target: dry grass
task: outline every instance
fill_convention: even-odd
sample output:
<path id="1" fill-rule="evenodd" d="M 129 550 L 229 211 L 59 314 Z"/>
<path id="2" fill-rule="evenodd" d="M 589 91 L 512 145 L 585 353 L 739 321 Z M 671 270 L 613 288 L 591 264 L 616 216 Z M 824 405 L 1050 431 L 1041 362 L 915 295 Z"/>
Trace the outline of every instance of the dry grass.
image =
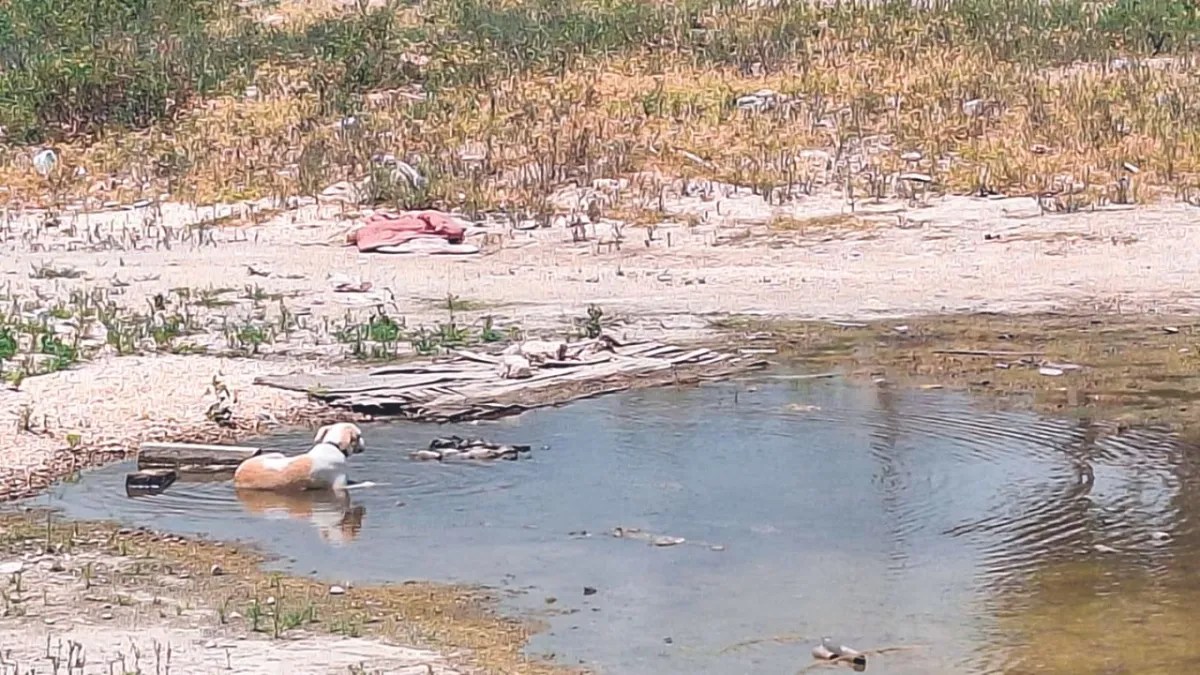
<path id="1" fill-rule="evenodd" d="M 1009 0 L 1001 13 L 981 14 L 988 2 L 960 2 L 921 11 L 902 1 L 863 6 L 788 3 L 766 6 L 698 1 L 674 5 L 632 0 L 602 3 L 579 0 L 559 6 L 531 0 L 484 6 L 469 0 L 429 0 L 415 7 L 318 11 L 306 4 L 284 7 L 269 39 L 291 46 L 250 64 L 252 96 L 240 86 L 196 100 L 170 123 L 60 145 L 64 160 L 54 187 L 27 169 L 27 150 L 11 147 L 1 159 L 10 202 L 59 201 L 91 193 L 97 201 L 169 196 L 203 202 L 254 197 L 312 195 L 337 180 L 361 178 L 372 171 L 371 156 L 389 153 L 419 166 L 431 180 L 427 190 L 384 195 L 404 205 L 433 204 L 476 211 L 500 209 L 541 214 L 554 210 L 548 197 L 565 182 L 633 176 L 623 198 L 652 207 L 679 178 L 750 186 L 772 200 L 790 200 L 829 183 L 857 199 L 893 196 L 906 188 L 896 177 L 903 171 L 927 173 L 936 192 L 1047 194 L 1047 210 L 1068 211 L 1190 192 L 1200 181 L 1200 137 L 1195 122 L 1200 96 L 1186 32 L 1158 34 L 1143 14 L 1176 9 L 1112 10 L 1088 2 Z M 764 89 L 781 95 L 756 111 L 739 108 L 737 97 Z M 337 21 L 343 34 L 381 35 L 347 47 L 321 32 Z M 97 178 L 111 174 L 119 185 L 102 189 Z M 1167 55 L 1140 63 L 1157 48 Z"/>

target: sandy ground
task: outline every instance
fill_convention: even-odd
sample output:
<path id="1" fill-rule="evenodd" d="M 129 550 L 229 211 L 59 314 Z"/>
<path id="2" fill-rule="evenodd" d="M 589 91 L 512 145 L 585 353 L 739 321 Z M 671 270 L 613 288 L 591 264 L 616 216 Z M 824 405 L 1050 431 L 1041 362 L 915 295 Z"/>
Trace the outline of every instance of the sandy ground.
<path id="1" fill-rule="evenodd" d="M 33 673 L 168 673 L 313 674 L 336 673 L 430 675 L 455 675 L 461 672 L 448 664 L 443 656 L 431 651 L 401 647 L 366 638 L 337 636 L 291 627 L 273 640 L 268 629 L 252 632 L 242 604 L 218 611 L 199 590 L 206 582 L 189 574 L 164 575 L 161 570 L 149 571 L 156 561 L 142 556 L 122 556 L 95 550 L 104 538 L 81 544 L 81 551 L 47 553 L 41 540 L 27 540 L 24 554 L 13 555 L 0 564 L 4 597 L 0 631 L 0 675 L 25 675 Z"/>
<path id="2" fill-rule="evenodd" d="M 666 203 L 678 224 L 622 229 L 621 246 L 613 245 L 616 229 L 605 221 L 585 226 L 587 241 L 575 241 L 565 225 L 526 231 L 493 224 L 471 237 L 484 253 L 465 256 L 366 255 L 339 244 L 356 219 L 341 206 L 308 206 L 276 215 L 256 225 L 229 225 L 186 239 L 193 223 L 246 210 L 243 206 L 200 210 L 169 204 L 154 218 L 148 208 L 61 217 L 57 227 L 45 228 L 38 214 L 11 215 L 1 233 L 11 254 L 0 259 L 3 295 L 50 306 L 78 290 L 106 289 L 114 301 L 143 311 L 151 297 L 175 289 L 230 289 L 228 305 L 206 309 L 207 334 L 190 338 L 224 351 L 221 325 L 278 313 L 281 302 L 307 326 L 268 346 L 255 358 L 164 354 L 101 358 L 66 371 L 26 379 L 17 391 L 0 390 L 0 426 L 31 421 L 32 430 L 0 449 L 0 462 L 15 495 L 86 459 L 80 453 L 132 449 L 138 439 L 223 436 L 202 414 L 214 399 L 208 387 L 218 374 L 237 392 L 236 421 L 241 430 L 263 430 L 272 424 L 310 420 L 315 412 L 302 395 L 254 387 L 253 377 L 268 372 L 321 369 L 348 351 L 328 334 L 346 316 L 367 317 L 376 305 L 413 326 L 448 321 L 447 294 L 471 308 L 454 316 L 462 324 L 493 314 L 497 326 L 517 325 L 532 335 L 562 336 L 591 302 L 603 307 L 616 334 L 682 341 L 709 335 L 711 319 L 732 314 L 787 318 L 842 319 L 985 311 L 1011 313 L 1072 309 L 1093 312 L 1190 312 L 1200 303 L 1189 283 L 1200 260 L 1200 209 L 1178 204 L 1065 215 L 1041 215 L 1034 199 L 940 199 L 918 209 L 899 202 L 858 203 L 853 224 L 822 225 L 822 217 L 849 211 L 840 196 L 811 197 L 787 207 L 771 207 L 746 191 L 709 200 L 681 197 Z M 334 277 L 373 284 L 366 293 L 334 293 Z M 81 277 L 34 278 L 45 269 L 82 273 Z M 63 454 L 72 435 L 82 442 L 75 453 Z M 784 215 L 793 229 L 771 228 Z M 559 201 L 569 207 L 577 198 L 564 194 Z"/>
<path id="3" fill-rule="evenodd" d="M 307 326 L 250 358 L 204 355 L 105 356 L 66 371 L 26 379 L 16 391 L 0 389 L 0 425 L 13 431 L 0 450 L 0 468 L 9 497 L 35 490 L 68 471 L 134 449 L 139 440 L 225 438 L 285 423 L 312 422 L 323 415 L 301 395 L 255 387 L 253 377 L 268 372 L 329 368 L 347 349 L 329 337 L 329 325 L 382 304 L 413 326 L 448 320 L 448 293 L 473 308 L 456 314 L 460 322 L 494 314 L 498 325 L 519 325 L 529 334 L 562 335 L 591 302 L 603 307 L 616 333 L 679 342 L 709 335 L 711 319 L 731 315 L 841 319 L 987 311 L 1013 313 L 1053 310 L 1137 313 L 1193 311 L 1200 299 L 1188 285 L 1200 263 L 1200 210 L 1180 203 L 1064 215 L 1042 215 L 1034 199 L 936 199 L 921 208 L 894 202 L 857 204 L 854 218 L 830 226 L 824 217 L 849 212 L 840 196 L 811 197 L 786 207 L 771 207 L 745 191 L 710 199 L 681 197 L 666 202 L 674 224 L 620 230 L 604 221 L 584 227 L 584 242 L 562 224 L 532 231 L 489 225 L 471 237 L 484 253 L 466 256 L 366 256 L 339 244 L 355 218 L 339 206 L 305 206 L 250 223 L 202 229 L 192 225 L 215 216 L 244 214 L 244 207 L 201 210 L 170 204 L 153 216 L 151 207 L 63 217 L 47 228 L 42 214 L 9 214 L 0 236 L 7 255 L 0 258 L 3 295 L 48 307 L 79 290 L 107 289 L 114 300 L 133 309 L 172 289 L 233 289 L 247 296 L 207 311 L 207 345 L 221 346 L 221 324 L 276 312 L 280 301 Z M 204 631 L 177 625 L 169 634 L 179 673 L 233 667 L 235 672 L 270 672 L 280 654 L 346 673 L 347 663 L 379 647 L 365 641 L 295 645 L 239 640 L 231 662 Z M 89 648 L 112 655 L 136 642 L 144 660 L 165 639 L 136 626 L 102 623 L 86 629 Z M 44 650 L 47 634 L 73 639 L 58 626 L 0 624 L 0 641 L 22 659 Z M 222 430 L 204 418 L 214 374 L 236 390 L 235 430 Z M 371 282 L 369 293 L 335 293 L 331 276 Z M 559 201 L 576 204 L 580 195 L 564 194 Z M 257 665 L 238 671 L 241 657 Z"/>

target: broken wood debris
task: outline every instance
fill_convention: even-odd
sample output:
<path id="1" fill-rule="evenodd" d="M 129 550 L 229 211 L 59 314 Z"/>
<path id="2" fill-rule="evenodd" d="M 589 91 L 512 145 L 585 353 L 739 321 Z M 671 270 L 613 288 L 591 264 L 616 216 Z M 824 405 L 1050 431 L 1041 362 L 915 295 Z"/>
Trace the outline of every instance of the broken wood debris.
<path id="1" fill-rule="evenodd" d="M 170 487 L 177 480 L 177 472 L 171 469 L 147 469 L 127 474 L 125 485 L 127 497 L 142 496 L 158 494 Z"/>
<path id="2" fill-rule="evenodd" d="M 191 472 L 216 472 L 233 470 L 243 461 L 260 453 L 262 449 L 254 447 L 163 442 L 145 442 L 140 447 L 137 459 L 137 469 L 172 469 Z"/>
<path id="3" fill-rule="evenodd" d="M 499 417 L 532 409 L 635 388 L 718 379 L 765 367 L 768 362 L 757 356 L 726 353 L 705 348 L 691 349 L 651 341 L 622 345 L 600 339 L 593 342 L 600 346 L 574 360 L 546 359 L 530 363 L 531 375 L 517 379 L 504 378 L 497 370 L 498 356 L 460 350 L 447 359 L 391 365 L 373 370 L 325 375 L 300 373 L 256 378 L 256 384 L 303 392 L 327 404 L 375 414 L 392 414 L 414 420 L 444 422 Z M 585 343 L 569 343 L 573 350 Z"/>
<path id="4" fill-rule="evenodd" d="M 455 436 L 433 439 L 428 449 L 415 451 L 410 455 L 413 459 L 442 461 L 455 459 L 466 460 L 492 460 L 497 459 L 516 460 L 532 451 L 530 445 L 509 445 L 493 443 L 477 438 L 464 438 Z"/>

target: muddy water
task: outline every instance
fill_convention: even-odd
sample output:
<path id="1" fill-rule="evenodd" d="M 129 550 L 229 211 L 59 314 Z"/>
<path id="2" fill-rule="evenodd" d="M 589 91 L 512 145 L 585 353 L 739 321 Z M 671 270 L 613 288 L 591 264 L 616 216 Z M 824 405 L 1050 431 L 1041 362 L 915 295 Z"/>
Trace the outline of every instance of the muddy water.
<path id="1" fill-rule="evenodd" d="M 863 649 L 916 646 L 871 657 L 870 672 L 901 674 L 1014 672 L 1045 673 L 1192 672 L 1200 661 L 1200 642 L 1191 638 L 1200 615 L 1200 535 L 1192 455 L 1163 434 L 1143 430 L 1103 439 L 1088 423 L 990 411 L 959 395 L 773 376 L 697 388 L 646 391 L 597 399 L 497 422 L 439 428 L 401 423 L 366 425 L 367 452 L 353 458 L 354 478 L 382 483 L 357 493 L 349 505 L 329 499 L 236 498 L 228 483 L 178 484 L 162 496 L 125 498 L 122 465 L 94 472 L 43 499 L 77 517 L 104 517 L 156 528 L 257 541 L 283 556 L 282 567 L 340 582 L 427 579 L 481 583 L 507 590 L 511 607 L 547 618 L 551 627 L 529 649 L 612 674 L 791 673 L 810 662 L 809 647 L 826 633 Z M 438 434 L 456 433 L 534 445 L 530 459 L 486 465 L 412 461 L 406 455 Z M 671 547 L 610 535 L 616 526 L 687 540 Z M 267 438 L 263 444 L 294 451 L 306 449 L 307 433 Z M 775 636 L 790 638 L 727 649 L 740 642 Z"/>

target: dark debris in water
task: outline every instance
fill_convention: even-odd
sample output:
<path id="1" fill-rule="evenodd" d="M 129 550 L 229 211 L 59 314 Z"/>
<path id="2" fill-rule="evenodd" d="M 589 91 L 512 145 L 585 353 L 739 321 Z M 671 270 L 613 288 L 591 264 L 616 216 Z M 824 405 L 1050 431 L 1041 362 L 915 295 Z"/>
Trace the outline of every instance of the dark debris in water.
<path id="1" fill-rule="evenodd" d="M 426 450 L 418 450 L 411 454 L 412 459 L 441 461 L 452 460 L 493 460 L 497 459 L 516 460 L 531 453 L 531 445 L 493 443 L 480 438 L 465 438 L 455 435 L 453 436 L 435 438 Z"/>

